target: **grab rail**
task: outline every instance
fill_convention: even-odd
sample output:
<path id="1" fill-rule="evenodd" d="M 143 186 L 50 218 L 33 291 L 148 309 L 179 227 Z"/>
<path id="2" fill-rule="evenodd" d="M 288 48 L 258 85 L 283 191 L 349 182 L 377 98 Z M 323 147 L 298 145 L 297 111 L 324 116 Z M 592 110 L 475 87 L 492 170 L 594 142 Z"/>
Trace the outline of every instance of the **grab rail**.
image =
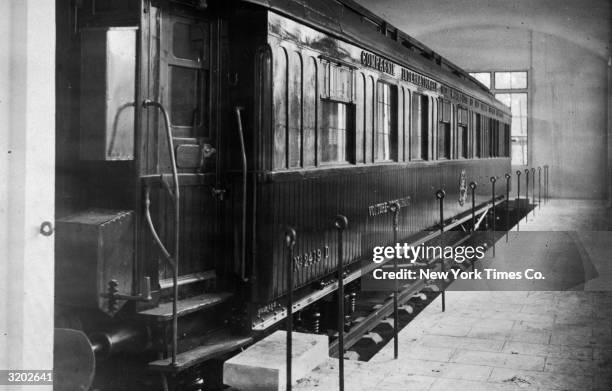
<path id="1" fill-rule="evenodd" d="M 241 112 L 244 108 L 238 105 L 235 109 L 236 117 L 238 125 L 239 138 L 241 151 L 242 173 L 243 177 L 242 184 L 242 209 L 241 254 L 241 277 L 244 282 L 248 281 L 246 274 L 246 228 L 247 198 L 247 163 L 243 129 Z"/>
<path id="2" fill-rule="evenodd" d="M 161 103 L 147 99 L 143 103 L 143 107 L 147 108 L 152 106 L 158 108 L 162 113 L 164 120 L 165 130 L 171 163 L 174 186 L 174 194 L 167 188 L 173 199 L 174 203 L 175 216 L 174 221 L 174 260 L 163 245 L 156 231 L 151 219 L 149 209 L 150 201 L 148 187 L 146 190 L 146 216 L 148 225 L 155 240 L 162 250 L 166 258 L 173 267 L 173 288 L 174 286 L 173 305 L 172 340 L 172 360 L 171 365 L 177 366 L 178 315 L 178 293 L 179 239 L 180 215 L 179 211 L 180 203 L 180 196 L 177 165 L 174 150 L 173 140 L 170 127 L 170 119 L 168 114 L 164 107 Z"/>

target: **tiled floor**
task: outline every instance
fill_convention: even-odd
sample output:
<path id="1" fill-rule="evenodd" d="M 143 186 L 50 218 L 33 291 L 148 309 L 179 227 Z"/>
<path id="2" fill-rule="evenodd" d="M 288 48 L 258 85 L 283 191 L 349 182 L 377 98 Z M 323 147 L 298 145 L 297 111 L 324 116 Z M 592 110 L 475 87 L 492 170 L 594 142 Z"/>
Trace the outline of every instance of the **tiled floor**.
<path id="1" fill-rule="evenodd" d="M 554 201 L 541 209 L 531 221 L 521 223 L 521 231 L 572 231 L 572 237 L 578 240 L 597 271 L 598 277 L 584 284 L 584 288 L 593 291 L 449 291 L 446 295 L 446 311 L 442 313 L 440 296 L 399 333 L 399 360 L 393 360 L 393 344 L 389 343 L 368 362 L 345 360 L 345 390 L 417 391 L 460 390 L 472 391 L 511 390 L 572 391 L 577 390 L 612 391 L 612 292 L 600 292 L 595 290 L 612 290 L 612 254 L 605 215 L 598 213 L 602 205 L 596 202 L 573 201 Z M 326 364 L 316 369 L 305 379 L 300 380 L 295 390 L 338 390 L 337 360 L 329 359 Z"/>
<path id="2" fill-rule="evenodd" d="M 612 390 L 612 295 L 598 292 L 447 292 L 446 312 L 442 312 L 439 298 L 430 305 L 412 322 L 400 332 L 399 359 L 393 360 L 393 347 L 390 342 L 369 362 L 346 361 L 346 390 L 412 390 L 416 391 L 459 390 Z M 337 390 L 337 360 L 329 360 L 325 366 L 318 369 L 296 386 L 296 390 Z"/>

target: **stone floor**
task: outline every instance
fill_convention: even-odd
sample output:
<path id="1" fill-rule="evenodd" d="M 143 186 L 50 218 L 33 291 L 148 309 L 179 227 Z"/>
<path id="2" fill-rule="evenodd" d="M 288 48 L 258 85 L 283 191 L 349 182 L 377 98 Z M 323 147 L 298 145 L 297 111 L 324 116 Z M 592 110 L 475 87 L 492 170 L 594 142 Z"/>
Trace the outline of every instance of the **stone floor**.
<path id="1" fill-rule="evenodd" d="M 598 213 L 602 206 L 599 202 L 559 200 L 551 202 L 521 223 L 521 231 L 570 231 L 583 248 L 580 256 L 588 256 L 597 272 L 597 277 L 580 286 L 587 291 L 447 291 L 446 296 L 446 311 L 442 313 L 440 296 L 399 333 L 399 360 L 393 360 L 393 343 L 389 343 L 368 362 L 345 360 L 345 390 L 408 390 L 412 391 L 465 390 L 473 391 L 510 390 L 572 391 L 577 390 L 612 391 L 612 275 L 611 244 L 605 214 Z M 298 382 L 294 390 L 338 390 L 337 360 L 331 359 Z M 537 266 L 537 258 L 531 261 Z"/>

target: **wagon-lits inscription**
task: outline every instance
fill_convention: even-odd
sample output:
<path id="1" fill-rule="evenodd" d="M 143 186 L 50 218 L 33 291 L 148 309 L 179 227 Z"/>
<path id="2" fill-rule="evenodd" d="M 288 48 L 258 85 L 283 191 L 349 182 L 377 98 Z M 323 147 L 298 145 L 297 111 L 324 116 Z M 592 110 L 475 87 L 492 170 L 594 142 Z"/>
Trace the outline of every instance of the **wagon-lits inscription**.
<path id="1" fill-rule="evenodd" d="M 403 197 L 398 199 L 386 201 L 384 202 L 375 204 L 368 206 L 368 217 L 372 217 L 384 214 L 389 213 L 390 208 L 394 203 L 398 203 L 400 206 L 402 208 L 410 205 L 411 197 L 407 196 L 408 197 Z"/>

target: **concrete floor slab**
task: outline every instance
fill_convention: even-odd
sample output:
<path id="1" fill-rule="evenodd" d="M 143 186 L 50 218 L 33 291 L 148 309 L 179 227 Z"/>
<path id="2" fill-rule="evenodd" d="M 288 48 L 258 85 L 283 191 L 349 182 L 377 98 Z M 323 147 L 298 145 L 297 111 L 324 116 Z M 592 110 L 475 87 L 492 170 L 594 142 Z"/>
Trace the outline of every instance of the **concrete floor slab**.
<path id="1" fill-rule="evenodd" d="M 566 246 L 565 239 L 580 242 L 579 256 L 588 256 L 600 277 L 573 288 L 587 290 L 603 286 L 600 276 L 611 276 L 605 281 L 607 291 L 446 291 L 446 312 L 441 312 L 441 297 L 437 298 L 400 332 L 399 360 L 393 360 L 393 342 L 389 343 L 368 362 L 351 363 L 345 389 L 352 390 L 375 389 L 385 391 L 458 391 L 513 391 L 520 390 L 559 391 L 563 390 L 610 391 L 612 387 L 612 263 L 608 256 L 612 251 L 612 236 L 607 232 L 591 234 L 585 230 L 608 229 L 608 221 L 601 216 L 599 202 L 553 200 L 527 222 L 521 222 L 521 230 L 569 231 L 582 230 L 562 237 L 553 237 L 546 252 L 548 259 L 564 255 L 553 246 Z M 294 389 L 301 390 L 337 390 L 337 360 L 330 359 L 326 366 L 313 371 L 306 381 L 300 382 Z M 524 261 L 537 266 L 539 259 L 535 257 Z"/>

